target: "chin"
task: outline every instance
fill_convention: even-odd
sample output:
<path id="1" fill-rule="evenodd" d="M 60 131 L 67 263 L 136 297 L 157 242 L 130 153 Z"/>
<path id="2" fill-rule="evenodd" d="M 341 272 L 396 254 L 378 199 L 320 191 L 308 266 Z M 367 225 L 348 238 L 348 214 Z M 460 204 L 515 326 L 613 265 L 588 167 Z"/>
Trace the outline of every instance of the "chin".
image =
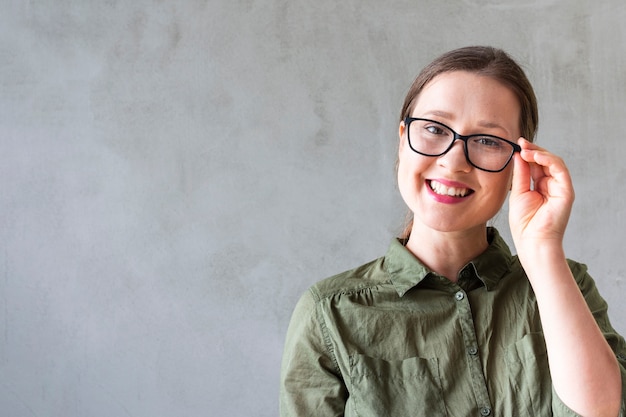
<path id="1" fill-rule="evenodd" d="M 426 227 L 432 230 L 443 233 L 454 233 L 463 232 L 470 233 L 480 231 L 481 233 L 486 229 L 487 225 L 487 221 L 479 223 L 473 222 L 470 224 L 464 222 L 452 221 L 447 222 L 445 221 L 441 221 L 441 217 L 436 219 L 430 219 L 430 221 L 426 219 L 421 220 L 421 219 L 416 220 L 421 223 Z"/>

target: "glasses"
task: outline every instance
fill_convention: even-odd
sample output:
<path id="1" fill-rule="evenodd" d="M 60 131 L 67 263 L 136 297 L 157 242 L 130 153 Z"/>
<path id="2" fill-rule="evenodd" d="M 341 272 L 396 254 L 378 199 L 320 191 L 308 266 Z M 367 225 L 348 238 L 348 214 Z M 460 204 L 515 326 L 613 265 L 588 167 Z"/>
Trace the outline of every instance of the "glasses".
<path id="1" fill-rule="evenodd" d="M 464 151 L 467 161 L 473 166 L 481 170 L 489 172 L 500 172 L 507 166 L 515 152 L 520 152 L 521 148 L 517 144 L 502 138 L 488 134 L 460 135 L 444 124 L 429 119 L 406 117 L 404 121 L 407 131 L 408 143 L 412 150 L 421 155 L 434 157 L 444 155 L 452 148 L 456 140 L 462 140 L 464 144 Z"/>

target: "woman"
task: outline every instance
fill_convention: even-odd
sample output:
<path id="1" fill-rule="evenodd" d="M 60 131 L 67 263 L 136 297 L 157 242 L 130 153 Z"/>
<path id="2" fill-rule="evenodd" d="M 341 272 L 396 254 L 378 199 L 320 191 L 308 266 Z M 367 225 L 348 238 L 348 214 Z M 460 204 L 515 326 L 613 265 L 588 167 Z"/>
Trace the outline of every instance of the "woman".
<path id="1" fill-rule="evenodd" d="M 286 416 L 612 416 L 625 414 L 626 342 L 610 325 L 606 307 L 584 265 L 565 259 L 562 240 L 574 198 L 570 176 L 563 160 L 532 143 L 537 125 L 537 107 L 534 92 L 521 68 L 503 51 L 487 47 L 467 47 L 444 54 L 419 73 L 406 98 L 399 123 L 398 183 L 401 195 L 414 216 L 402 239 L 393 240 L 385 257 L 315 284 L 301 299 L 294 312 L 287 337 L 281 377 L 281 415 Z M 518 256 L 513 256 L 503 240 L 487 223 L 500 209 L 509 193 L 509 223 Z"/>

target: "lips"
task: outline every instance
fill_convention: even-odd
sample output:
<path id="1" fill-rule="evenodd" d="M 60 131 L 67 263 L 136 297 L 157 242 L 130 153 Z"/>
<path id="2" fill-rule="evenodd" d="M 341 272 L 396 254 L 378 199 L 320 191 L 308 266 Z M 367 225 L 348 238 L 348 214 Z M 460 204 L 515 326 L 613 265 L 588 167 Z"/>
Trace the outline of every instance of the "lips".
<path id="1" fill-rule="evenodd" d="M 468 196 L 474 192 L 472 189 L 459 186 L 458 185 L 454 186 L 451 184 L 446 185 L 438 181 L 434 180 L 429 180 L 428 184 L 432 191 L 436 194 L 444 196 L 457 197 L 461 198 Z"/>

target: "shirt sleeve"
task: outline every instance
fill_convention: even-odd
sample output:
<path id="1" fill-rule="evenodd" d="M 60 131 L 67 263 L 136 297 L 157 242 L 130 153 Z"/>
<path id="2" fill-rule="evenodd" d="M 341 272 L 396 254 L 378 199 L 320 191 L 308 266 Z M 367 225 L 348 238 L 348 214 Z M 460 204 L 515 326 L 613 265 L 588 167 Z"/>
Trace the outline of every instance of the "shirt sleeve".
<path id="1" fill-rule="evenodd" d="M 626 341 L 611 325 L 608 315 L 608 305 L 599 292 L 592 277 L 588 274 L 586 265 L 569 261 L 570 267 L 580 289 L 599 327 L 608 343 L 615 354 L 620 367 L 622 383 L 622 402 L 620 410 L 619 417 L 626 417 Z M 573 417 L 578 415 L 568 408 L 560 399 L 553 390 L 553 411 L 555 416 Z"/>
<path id="2" fill-rule="evenodd" d="M 281 368 L 280 403 L 280 417 L 329 416 L 343 416 L 347 397 L 347 391 L 336 362 L 335 356 L 326 340 L 325 328 L 318 315 L 319 304 L 310 290 L 302 296 L 293 313 L 287 333 Z"/>

